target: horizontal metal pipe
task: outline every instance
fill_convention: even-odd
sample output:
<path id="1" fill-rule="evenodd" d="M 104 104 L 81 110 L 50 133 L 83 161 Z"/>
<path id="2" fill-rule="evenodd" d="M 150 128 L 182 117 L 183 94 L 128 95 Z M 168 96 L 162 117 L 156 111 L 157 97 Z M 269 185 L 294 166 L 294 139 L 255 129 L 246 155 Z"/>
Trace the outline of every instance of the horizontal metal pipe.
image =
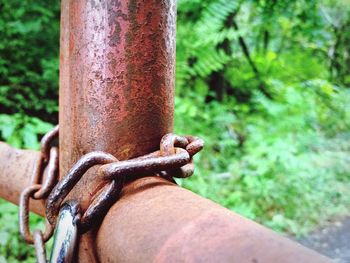
<path id="1" fill-rule="evenodd" d="M 28 150 L 22 150 L 16 149 L 3 142 L 0 142 L 0 197 L 9 201 L 15 204 L 19 204 L 19 198 L 21 191 L 31 184 L 31 178 L 33 171 L 38 159 L 40 158 L 40 152 L 36 151 Z M 38 214 L 43 215 L 45 210 L 43 205 L 45 205 L 43 200 L 31 200 L 30 205 L 30 210 Z"/>
<path id="2" fill-rule="evenodd" d="M 91 262 L 95 261 L 106 262 L 243 262 L 330 262 L 328 259 L 285 238 L 208 200 L 158 177 L 145 177 L 132 182 L 124 187 L 120 198 L 109 211 L 99 228 L 86 235 L 82 242 L 93 244 L 88 250 L 80 251 L 81 262 Z M 17 205 L 20 192 L 30 184 L 30 179 L 33 168 L 39 156 L 39 152 L 27 150 L 17 150 L 4 143 L 0 143 L 0 165 L 1 169 L 0 184 L 0 196 Z M 44 215 L 44 205 L 42 201 L 32 201 L 30 210 L 41 215 Z M 90 242 L 89 236 L 96 236 L 96 242 Z"/>
<path id="3" fill-rule="evenodd" d="M 122 196 L 109 211 L 98 231 L 95 250 L 100 262 L 238 262 L 242 263 L 263 262 L 330 262 L 330 260 L 254 222 L 244 218 L 208 200 L 158 177 L 146 177 L 133 182 L 124 187 Z"/>

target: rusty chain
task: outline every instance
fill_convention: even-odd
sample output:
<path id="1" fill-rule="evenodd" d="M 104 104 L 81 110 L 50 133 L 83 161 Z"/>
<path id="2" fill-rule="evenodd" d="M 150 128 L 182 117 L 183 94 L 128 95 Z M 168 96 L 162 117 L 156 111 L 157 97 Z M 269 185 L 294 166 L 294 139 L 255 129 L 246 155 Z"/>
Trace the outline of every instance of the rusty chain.
<path id="1" fill-rule="evenodd" d="M 64 178 L 55 185 L 57 180 L 58 166 L 58 149 L 52 145 L 53 140 L 58 137 L 58 125 L 52 131 L 45 135 L 41 141 L 41 154 L 34 168 L 31 180 L 31 185 L 24 189 L 20 197 L 20 211 L 19 216 L 20 228 L 20 232 L 23 238 L 27 243 L 35 245 L 38 263 L 46 262 L 44 243 L 50 238 L 57 223 L 57 218 L 64 200 L 74 187 L 89 169 L 95 166 L 99 166 L 96 174 L 105 181 L 105 185 L 99 192 L 82 215 L 79 224 L 79 233 L 82 234 L 88 231 L 102 219 L 110 207 L 114 204 L 118 197 L 126 180 L 130 181 L 144 176 L 153 175 L 157 175 L 174 182 L 173 177 L 180 178 L 185 178 L 193 175 L 194 167 L 192 157 L 203 148 L 204 142 L 200 138 L 191 136 L 180 136 L 170 133 L 162 137 L 159 150 L 130 160 L 120 161 L 111 154 L 99 151 L 92 152 L 84 155 L 75 163 Z M 46 222 L 45 231 L 35 230 L 32 235 L 29 228 L 29 202 L 31 198 L 36 200 L 47 199 L 46 204 Z M 43 175 L 45 170 L 46 176 Z"/>
<path id="2" fill-rule="evenodd" d="M 185 178 L 193 174 L 194 168 L 192 157 L 203 148 L 204 143 L 201 139 L 191 136 L 180 136 L 173 134 L 167 134 L 162 139 L 160 145 L 160 150 L 154 152 L 143 156 L 128 160 L 123 161 L 119 161 L 113 156 L 107 153 L 97 151 L 89 153 L 81 157 L 73 166 L 66 175 L 54 188 L 47 199 L 46 210 L 47 220 L 54 226 L 55 226 L 60 207 L 63 201 L 81 178 L 93 166 L 100 165 L 97 173 L 106 183 L 105 187 L 101 190 L 99 195 L 94 199 L 85 212 L 81 219 L 79 230 L 81 234 L 87 232 L 98 220 L 102 218 L 117 198 L 123 186 L 125 180 L 131 177 L 134 179 L 148 175 L 156 174 L 170 180 L 172 177 Z"/>
<path id="3" fill-rule="evenodd" d="M 76 184 L 86 172 L 88 170 L 92 167 L 96 165 L 101 165 L 114 162 L 118 160 L 112 155 L 107 153 L 101 152 L 92 152 L 87 154 L 80 158 L 67 174 L 54 188 L 48 198 L 46 208 L 46 216 L 51 225 L 55 226 L 60 207 L 63 201 Z M 83 214 L 82 220 L 80 224 L 82 229 L 84 229 L 87 222 L 91 222 L 94 214 L 104 210 L 104 203 L 102 200 L 109 197 L 111 198 L 116 195 L 117 189 L 117 183 L 113 180 L 105 187 L 106 189 L 94 200 L 101 200 L 102 204 L 99 206 L 93 201 L 90 206 L 93 210 L 91 216 L 91 209 L 89 209 Z"/>
<path id="4" fill-rule="evenodd" d="M 42 138 L 40 155 L 34 167 L 30 185 L 21 192 L 19 204 L 19 225 L 20 233 L 25 242 L 30 244 L 34 244 L 37 256 L 38 263 L 46 262 L 44 243 L 53 235 L 53 226 L 46 220 L 45 228 L 44 232 L 38 229 L 34 230 L 33 234 L 31 233 L 29 225 L 29 207 L 30 199 L 39 200 L 46 199 L 57 181 L 58 169 L 58 148 L 52 145 L 54 140 L 58 137 L 59 129 L 57 125 L 54 129 L 49 132 Z"/>

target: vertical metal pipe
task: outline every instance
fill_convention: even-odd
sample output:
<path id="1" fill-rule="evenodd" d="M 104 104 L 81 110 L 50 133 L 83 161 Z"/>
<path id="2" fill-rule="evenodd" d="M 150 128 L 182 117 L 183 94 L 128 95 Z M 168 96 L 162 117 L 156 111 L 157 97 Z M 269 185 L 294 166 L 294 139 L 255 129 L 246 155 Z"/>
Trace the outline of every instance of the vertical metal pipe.
<path id="1" fill-rule="evenodd" d="M 62 0 L 60 71 L 60 150 L 60 176 L 62 177 L 77 159 L 87 152 L 98 150 L 106 151 L 114 155 L 119 159 L 125 159 L 152 151 L 158 147 L 161 136 L 172 130 L 173 122 L 173 112 L 175 41 L 175 0 L 149 1 L 130 0 L 126 1 L 76 1 Z M 91 177 L 83 183 L 91 181 Z"/>
<path id="2" fill-rule="evenodd" d="M 109 0 L 99 1 L 76 1 L 62 0 L 61 34 L 60 95 L 60 127 L 61 171 L 63 175 L 71 165 L 84 153 L 94 150 L 102 150 L 114 154 L 117 158 L 124 159 L 148 152 L 156 148 L 162 135 L 172 130 L 173 120 L 174 71 L 175 55 L 175 0 L 149 1 L 132 0 L 124 1 Z"/>
<path id="3" fill-rule="evenodd" d="M 82 0 L 78 1 L 62 0 L 61 7 L 60 72 L 59 114 L 60 134 L 60 178 L 64 177 L 69 168 L 84 154 L 91 151 L 100 150 L 113 154 L 119 159 L 125 159 L 150 152 L 158 147 L 161 136 L 172 130 L 173 122 L 175 44 L 175 19 L 176 15 L 175 0 L 152 0 L 148 1 L 134 0 Z M 77 185 L 70 198 L 78 200 L 85 209 L 100 184 L 92 170 Z M 91 243 L 85 235 L 81 241 L 80 251 L 91 250 Z M 92 251 L 88 261 L 93 261 L 94 253 Z"/>

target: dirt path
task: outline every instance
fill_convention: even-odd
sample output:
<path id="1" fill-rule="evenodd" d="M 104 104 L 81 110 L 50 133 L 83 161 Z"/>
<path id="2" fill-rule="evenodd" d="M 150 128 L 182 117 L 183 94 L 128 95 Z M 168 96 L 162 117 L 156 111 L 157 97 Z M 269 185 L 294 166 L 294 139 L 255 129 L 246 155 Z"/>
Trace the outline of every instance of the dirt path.
<path id="1" fill-rule="evenodd" d="M 303 239 L 299 240 L 300 243 L 319 252 L 320 253 L 334 259 L 338 263 L 350 263 L 350 217 L 348 217 L 344 220 L 333 223 L 333 224 L 319 231 L 317 231 L 309 236 Z"/>

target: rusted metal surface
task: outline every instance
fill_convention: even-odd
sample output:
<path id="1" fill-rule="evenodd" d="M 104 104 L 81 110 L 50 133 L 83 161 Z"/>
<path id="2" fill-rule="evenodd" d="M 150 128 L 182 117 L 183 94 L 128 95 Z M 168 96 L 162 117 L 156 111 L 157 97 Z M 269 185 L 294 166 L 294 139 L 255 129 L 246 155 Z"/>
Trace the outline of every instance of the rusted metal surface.
<path id="1" fill-rule="evenodd" d="M 143 155 L 156 150 L 161 137 L 172 130 L 173 122 L 174 67 L 175 53 L 175 0 L 145 1 L 132 0 L 120 1 L 75 1 L 63 0 L 61 15 L 60 96 L 60 178 L 64 177 L 75 163 L 85 154 L 94 151 L 103 151 L 111 154 L 119 160 L 124 160 Z M 232 262 L 233 258 L 236 262 L 321 262 L 327 260 L 249 221 L 237 216 L 215 204 L 183 189 L 159 177 L 150 177 L 132 181 L 124 188 L 121 199 L 112 206 L 103 221 L 98 233 L 91 231 L 81 236 L 78 259 L 79 262 L 176 262 L 181 261 Z M 99 177 L 96 166 L 86 173 L 76 185 L 68 198 L 77 200 L 85 211 L 105 180 Z M 170 143 L 162 151 L 172 151 L 178 142 L 170 138 Z M 109 169 L 117 169 L 118 163 L 110 164 Z"/>
<path id="2" fill-rule="evenodd" d="M 175 44 L 175 17 L 176 13 L 175 0 L 148 1 L 128 0 L 76 1 L 62 0 L 61 5 L 60 76 L 59 122 L 60 126 L 60 178 L 64 177 L 72 166 L 85 154 L 94 151 L 103 151 L 111 154 L 120 160 L 123 160 L 142 155 L 156 150 L 163 135 L 169 132 L 173 129 Z M 67 198 L 77 200 L 85 211 L 104 180 L 97 177 L 96 168 L 91 168 L 77 184 Z M 79 252 L 89 254 L 85 257 L 79 256 L 80 262 L 93 262 L 97 255 L 92 252 L 94 235 L 89 233 L 81 237 Z"/>
<path id="3" fill-rule="evenodd" d="M 123 188 L 122 196 L 108 212 L 97 234 L 95 251 L 98 255 L 99 262 L 230 262 L 251 263 L 292 262 L 296 263 L 303 262 L 330 262 L 330 260 L 285 238 L 263 227 L 187 190 L 181 188 L 159 177 L 149 177 L 136 180 Z"/>
<path id="4" fill-rule="evenodd" d="M 171 134 L 167 134 L 162 139 L 160 145 L 160 150 L 154 152 L 140 157 L 123 161 L 118 161 L 115 157 L 110 154 L 98 151 L 89 153 L 81 157 L 73 166 L 66 175 L 54 188 L 48 197 L 46 204 L 46 216 L 51 225 L 55 226 L 59 210 L 62 203 L 86 172 L 95 165 L 103 165 L 98 169 L 99 178 L 103 179 L 105 183 L 103 190 L 97 195 L 95 195 L 93 200 L 83 215 L 80 223 L 79 232 L 82 234 L 90 230 L 92 226 L 98 227 L 97 222 L 101 219 L 116 200 L 125 182 L 134 180 L 142 176 L 154 174 L 168 179 L 174 176 L 181 177 L 187 177 L 193 174 L 193 169 L 192 156 L 202 149 L 204 142 L 197 138 L 191 137 L 191 141 L 184 137 Z M 175 147 L 175 145 L 182 146 L 182 148 Z M 190 150 L 190 153 L 186 150 L 188 146 Z M 180 175 L 177 170 L 182 172 Z"/>
<path id="5" fill-rule="evenodd" d="M 17 205 L 19 202 L 20 193 L 29 185 L 31 185 L 31 176 L 33 172 L 34 167 L 36 166 L 37 162 L 41 155 L 39 151 L 26 150 L 22 150 L 16 149 L 3 142 L 0 142 L 0 165 L 1 169 L 0 178 L 0 197 L 5 199 Z M 30 210 L 43 216 L 45 209 L 45 205 L 43 200 L 33 200 L 30 203 Z M 45 175 L 48 173 L 44 173 Z"/>
<path id="6" fill-rule="evenodd" d="M 62 4 L 60 74 L 60 131 L 61 135 L 60 146 L 60 177 L 64 176 L 77 160 L 83 155 L 92 151 L 104 151 L 112 154 L 120 160 L 128 159 L 156 150 L 163 135 L 171 131 L 173 126 L 173 98 L 175 51 L 175 0 L 149 1 L 73 1 L 63 0 Z M 77 186 L 91 189 L 97 184 L 88 176 Z M 89 203 L 90 193 L 86 193 L 81 198 L 85 204 Z"/>
<path id="7" fill-rule="evenodd" d="M 34 244 L 34 239 L 32 234 L 29 228 L 29 202 L 34 193 L 41 189 L 41 185 L 39 184 L 35 184 L 25 188 L 22 192 L 20 196 L 19 205 L 20 206 L 19 213 L 19 219 L 20 233 L 24 240 L 26 242 L 30 244 Z M 53 232 L 53 228 L 50 223 L 46 222 L 44 234 L 43 232 L 42 236 L 43 242 L 45 242 L 52 236 Z"/>

